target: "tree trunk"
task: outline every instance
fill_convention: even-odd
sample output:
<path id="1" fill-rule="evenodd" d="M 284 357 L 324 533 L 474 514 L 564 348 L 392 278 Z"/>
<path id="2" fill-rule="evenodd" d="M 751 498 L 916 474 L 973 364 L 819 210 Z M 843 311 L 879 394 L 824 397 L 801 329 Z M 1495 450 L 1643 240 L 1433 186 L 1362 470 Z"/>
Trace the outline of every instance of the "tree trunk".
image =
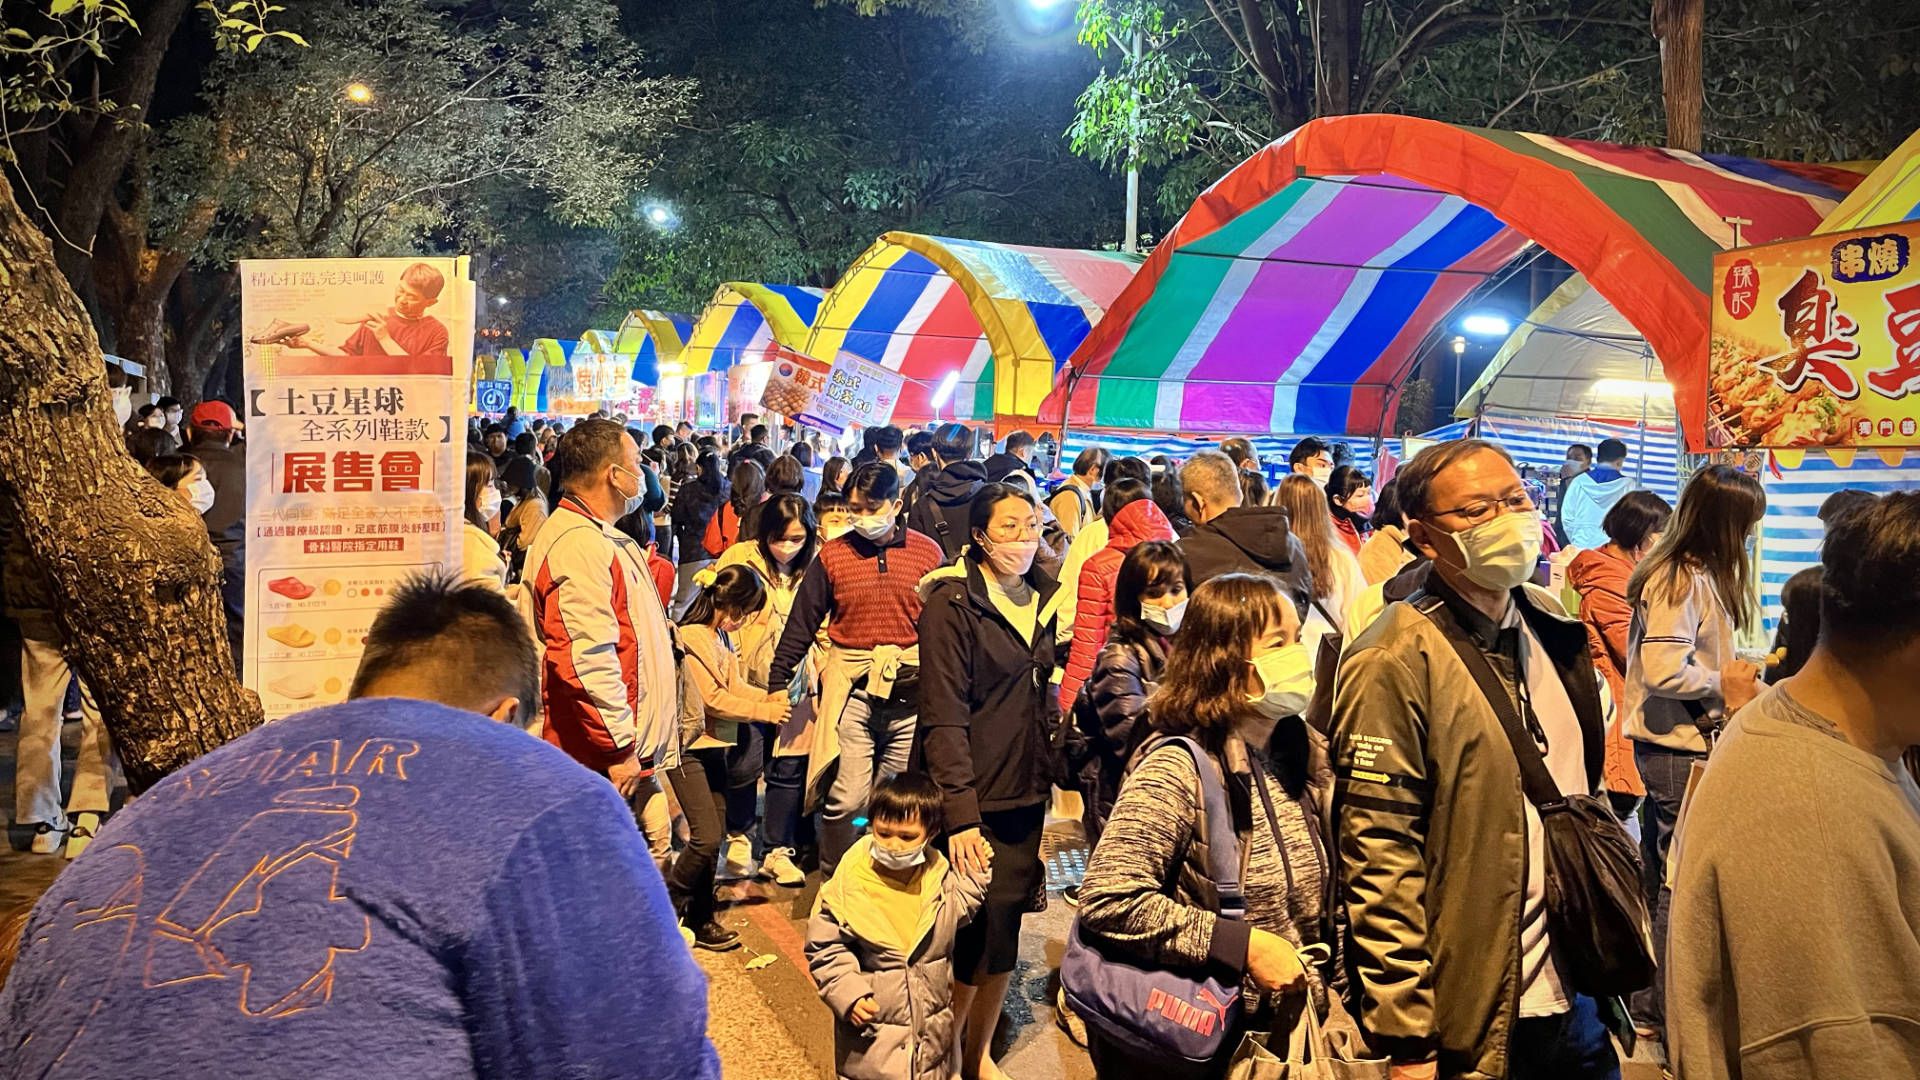
<path id="1" fill-rule="evenodd" d="M 1347 115 L 1352 112 L 1355 69 L 1360 54 L 1361 0 L 1322 0 L 1317 88 L 1317 116 Z"/>
<path id="2" fill-rule="evenodd" d="M 115 330 L 119 356 L 144 366 L 147 372 L 149 391 L 155 394 L 179 396 L 183 386 L 171 377 L 165 338 L 165 314 L 163 298 L 154 296 L 144 287 L 136 290 L 127 305 L 114 313 L 112 320 Z"/>
<path id="3" fill-rule="evenodd" d="M 1652 12 L 1654 34 L 1659 39 L 1664 100 L 1670 148 L 1699 153 L 1703 145 L 1704 78 L 1703 65 L 1704 0 L 1654 0 Z"/>
<path id="4" fill-rule="evenodd" d="M 9 184 L 0 184 L 0 498 L 18 525 L 18 539 L 48 578 L 65 655 L 88 682 L 125 768 L 130 790 L 140 793 L 175 769 L 261 723 L 259 700 L 235 678 L 220 598 L 220 566 L 201 520 L 182 500 L 160 488 L 127 456 L 112 413 L 100 351 L 90 322 L 57 266 L 48 239 L 23 216 Z"/>
<path id="5" fill-rule="evenodd" d="M 1243 29 L 1255 62 L 1256 73 L 1260 78 L 1277 135 L 1291 130 L 1296 124 L 1291 121 L 1287 101 L 1282 89 L 1286 78 L 1274 41 L 1274 33 L 1258 0 L 1238 0 Z"/>

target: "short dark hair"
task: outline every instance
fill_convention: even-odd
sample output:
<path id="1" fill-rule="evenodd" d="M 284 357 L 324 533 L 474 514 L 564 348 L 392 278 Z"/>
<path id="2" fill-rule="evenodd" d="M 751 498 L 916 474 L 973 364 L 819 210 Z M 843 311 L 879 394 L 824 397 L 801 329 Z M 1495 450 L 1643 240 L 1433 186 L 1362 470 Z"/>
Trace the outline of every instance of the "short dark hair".
<path id="1" fill-rule="evenodd" d="M 125 435 L 125 441 L 130 454 L 136 462 L 145 465 L 160 457 L 177 453 L 179 448 L 178 441 L 163 428 L 154 428 L 142 426 L 134 429 Z"/>
<path id="2" fill-rule="evenodd" d="M 172 490 L 199 464 L 197 459 L 189 454 L 170 453 L 157 456 L 143 463 L 148 472 L 164 487 Z"/>
<path id="3" fill-rule="evenodd" d="M 800 492 L 804 486 L 804 468 L 799 460 L 790 454 L 784 454 L 776 457 L 765 472 L 765 489 L 768 494 L 773 495 Z"/>
<path id="4" fill-rule="evenodd" d="M 674 428 L 664 424 L 658 424 L 652 429 L 651 436 L 656 444 L 666 442 L 674 436 Z"/>
<path id="5" fill-rule="evenodd" d="M 553 457 L 551 471 L 562 479 L 561 486 L 568 491 L 578 491 L 576 485 L 596 477 L 601 470 L 620 462 L 622 454 L 621 439 L 627 435 L 624 428 L 609 420 L 590 418 L 577 424 L 561 436 Z"/>
<path id="6" fill-rule="evenodd" d="M 1616 438 L 1602 439 L 1598 446 L 1597 455 L 1598 460 L 1602 462 L 1624 462 L 1628 455 L 1628 448 L 1625 442 Z"/>
<path id="7" fill-rule="evenodd" d="M 883 502 L 899 498 L 899 474 L 890 462 L 870 461 L 856 468 L 849 479 L 845 490 L 849 496 L 857 493 L 869 500 Z"/>
<path id="8" fill-rule="evenodd" d="M 1643 546 L 1649 536 L 1665 531 L 1673 512 L 1672 506 L 1659 496 L 1644 490 L 1634 490 L 1621 497 L 1605 515 L 1601 524 L 1602 530 L 1615 545 L 1626 551 L 1633 551 Z"/>
<path id="9" fill-rule="evenodd" d="M 156 403 L 157 407 L 162 410 L 182 407 L 182 402 L 178 399 L 171 396 L 162 396 Z"/>
<path id="10" fill-rule="evenodd" d="M 1898 492 L 1879 499 L 1873 504 L 1839 516 L 1829 525 L 1822 547 L 1824 572 L 1821 608 L 1821 644 L 1846 657 L 1873 656 L 1909 646 L 1920 633 L 1920 492 Z"/>
<path id="11" fill-rule="evenodd" d="M 1297 442 L 1289 454 L 1288 460 L 1291 467 L 1323 454 L 1332 459 L 1332 450 L 1328 443 L 1314 436 L 1307 436 Z"/>
<path id="12" fill-rule="evenodd" d="M 1073 474 L 1083 476 L 1100 473 L 1104 468 L 1110 455 L 1108 451 L 1100 447 L 1087 447 L 1076 456 L 1073 466 Z"/>
<path id="13" fill-rule="evenodd" d="M 955 422 L 941 425 L 935 432 L 932 449 L 936 457 L 945 462 L 956 462 L 966 460 L 971 456 L 974 448 L 974 432 L 969 426 Z"/>
<path id="14" fill-rule="evenodd" d="M 1184 552 L 1178 544 L 1170 541 L 1146 541 L 1133 546 L 1123 559 L 1115 579 L 1113 606 L 1115 640 L 1142 640 L 1149 631 L 1139 620 L 1142 600 L 1150 589 L 1162 586 L 1161 596 L 1175 581 L 1192 590 L 1193 575 Z"/>
<path id="15" fill-rule="evenodd" d="M 882 775 L 874 786 L 869 798 L 866 816 L 869 822 L 876 821 L 900 822 L 917 821 L 931 839 L 941 834 L 945 829 L 944 796 L 938 786 L 924 774 L 916 773 L 890 774 Z"/>
<path id="16" fill-rule="evenodd" d="M 1005 440 L 1005 452 L 1012 454 L 1019 450 L 1030 448 L 1034 445 L 1036 440 L 1030 433 L 1023 431 L 1015 431 L 1007 436 Z"/>
<path id="17" fill-rule="evenodd" d="M 712 625 L 719 614 L 746 615 L 762 610 L 767 601 L 767 587 L 759 572 L 744 562 L 723 567 L 711 582 L 697 592 L 679 620 L 680 625 Z"/>
<path id="18" fill-rule="evenodd" d="M 532 432 L 524 431 L 519 435 L 514 437 L 512 441 L 512 448 L 516 455 L 532 456 L 538 452 L 538 439 Z"/>
<path id="19" fill-rule="evenodd" d="M 767 438 L 769 434 L 769 429 L 766 424 L 755 424 L 748 433 L 749 441 L 754 443 L 758 443 Z"/>
<path id="20" fill-rule="evenodd" d="M 811 467 L 814 463 L 814 450 L 809 444 L 803 441 L 797 441 L 786 451 L 804 468 Z"/>
<path id="21" fill-rule="evenodd" d="M 931 431 L 917 431 L 906 437 L 905 443 L 906 451 L 909 457 L 918 456 L 931 456 L 933 452 L 934 437 Z"/>
<path id="22" fill-rule="evenodd" d="M 984 483 L 976 490 L 969 506 L 969 538 L 975 532 L 986 533 L 991 524 L 995 507 L 1005 500 L 1018 500 L 1033 508 L 1037 508 L 1036 500 L 1025 488 L 1002 482 Z M 986 554 L 979 544 L 970 540 L 968 551 L 975 562 L 984 562 Z"/>
<path id="23" fill-rule="evenodd" d="M 1575 443 L 1568 446 L 1566 453 L 1567 458 L 1587 462 L 1592 462 L 1594 452 L 1592 448 L 1582 443 Z"/>
<path id="24" fill-rule="evenodd" d="M 1256 452 L 1250 440 L 1244 437 L 1235 437 L 1224 440 L 1218 449 L 1224 453 L 1237 465 L 1242 465 L 1256 456 Z"/>
<path id="25" fill-rule="evenodd" d="M 871 433 L 872 440 L 871 444 L 876 451 L 897 451 L 903 444 L 904 437 L 899 427 L 891 425 L 884 425 L 877 428 L 866 429 Z"/>
<path id="26" fill-rule="evenodd" d="M 1411 519 L 1423 517 L 1434 509 L 1430 504 L 1431 483 L 1439 473 L 1465 459 L 1483 451 L 1492 451 L 1510 464 L 1514 459 L 1501 445 L 1486 440 L 1470 438 L 1438 443 L 1424 448 L 1396 473 L 1400 507 L 1405 517 Z"/>
<path id="27" fill-rule="evenodd" d="M 520 718 L 527 724 L 539 713 L 540 687 L 537 659 L 525 620 L 501 592 L 482 584 L 464 581 L 455 570 L 412 575 L 394 590 L 367 632 L 349 696 L 357 699 L 382 680 L 417 668 L 423 675 L 421 681 L 440 688 L 435 701 L 472 712 L 491 707 L 501 698 L 511 696 L 520 701 Z"/>
<path id="28" fill-rule="evenodd" d="M 1878 496 L 1862 489 L 1846 488 L 1833 492 L 1824 499 L 1817 513 L 1817 518 L 1826 526 L 1830 527 L 1840 517 L 1871 506 L 1878 501 Z"/>
<path id="29" fill-rule="evenodd" d="M 1103 519 L 1110 525 L 1121 511 L 1133 503 L 1152 498 L 1151 486 L 1129 475 L 1118 479 L 1106 486 L 1100 513 Z"/>
<path id="30" fill-rule="evenodd" d="M 1395 478 L 1388 481 L 1375 492 L 1375 508 L 1371 519 L 1376 527 L 1387 525 L 1405 527 L 1405 518 L 1400 499 L 1399 480 Z"/>
<path id="31" fill-rule="evenodd" d="M 813 509 L 816 521 L 828 513 L 841 512 L 850 512 L 849 504 L 845 493 L 841 491 L 833 491 L 823 489 L 813 502 Z"/>
<path id="32" fill-rule="evenodd" d="M 1107 461 L 1103 474 L 1103 485 L 1109 488 L 1121 479 L 1132 478 L 1150 484 L 1151 469 L 1145 460 L 1137 457 L 1126 457 L 1116 456 Z"/>

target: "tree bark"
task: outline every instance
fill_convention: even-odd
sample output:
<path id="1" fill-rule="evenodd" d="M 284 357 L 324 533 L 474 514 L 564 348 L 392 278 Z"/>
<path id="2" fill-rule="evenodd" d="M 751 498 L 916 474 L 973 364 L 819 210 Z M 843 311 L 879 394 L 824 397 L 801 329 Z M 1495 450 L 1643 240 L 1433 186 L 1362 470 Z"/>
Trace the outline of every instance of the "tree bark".
<path id="1" fill-rule="evenodd" d="M 220 566 L 201 520 L 180 498 L 157 486 L 126 454 L 112 411 L 98 345 L 90 321 L 58 268 L 49 240 L 23 215 L 9 184 L 0 184 L 0 502 L 18 524 L 18 537 L 49 582 L 65 655 L 90 685 L 135 794 L 176 769 L 261 723 L 260 701 L 236 679 L 220 599 Z"/>
<path id="2" fill-rule="evenodd" d="M 1276 134 L 1292 130 L 1297 124 L 1291 114 L 1282 89 L 1286 78 L 1274 41 L 1273 29 L 1268 23 L 1259 0 L 1237 0 L 1243 26 L 1275 126 Z"/>
<path id="3" fill-rule="evenodd" d="M 1322 0 L 1317 88 L 1317 116 L 1346 115 L 1354 111 L 1353 92 L 1355 82 L 1355 68 L 1360 56 L 1361 6 L 1359 0 Z"/>
<path id="4" fill-rule="evenodd" d="M 1659 42 L 1662 72 L 1662 86 L 1670 148 L 1699 153 L 1703 146 L 1704 82 L 1703 63 L 1704 0 L 1654 0 L 1652 10 L 1653 31 Z"/>

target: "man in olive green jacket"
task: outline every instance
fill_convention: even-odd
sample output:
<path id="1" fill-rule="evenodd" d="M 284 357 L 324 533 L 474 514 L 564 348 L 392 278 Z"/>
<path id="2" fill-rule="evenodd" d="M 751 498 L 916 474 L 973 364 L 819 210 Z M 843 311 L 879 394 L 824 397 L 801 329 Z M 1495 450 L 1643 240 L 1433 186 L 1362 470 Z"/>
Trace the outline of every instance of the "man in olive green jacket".
<path id="1" fill-rule="evenodd" d="M 1566 988 L 1558 972 L 1544 914 L 1544 862 L 1537 814 L 1523 796 L 1519 766 L 1498 717 L 1429 610 L 1459 626 L 1531 717 L 1549 770 L 1562 793 L 1597 789 L 1603 752 L 1598 688 L 1579 624 L 1566 620 L 1546 592 L 1526 585 L 1538 556 L 1540 523 L 1505 452 L 1488 444 L 1469 439 L 1426 450 L 1398 474 L 1411 537 L 1434 566 L 1424 591 L 1391 606 L 1352 644 L 1340 670 L 1332 735 L 1341 884 L 1349 934 L 1347 954 L 1357 1016 L 1373 1045 L 1393 1059 L 1395 1080 L 1435 1078 L 1586 1080 L 1618 1076 L 1618 1061 L 1599 1019 L 1599 1004 Z"/>

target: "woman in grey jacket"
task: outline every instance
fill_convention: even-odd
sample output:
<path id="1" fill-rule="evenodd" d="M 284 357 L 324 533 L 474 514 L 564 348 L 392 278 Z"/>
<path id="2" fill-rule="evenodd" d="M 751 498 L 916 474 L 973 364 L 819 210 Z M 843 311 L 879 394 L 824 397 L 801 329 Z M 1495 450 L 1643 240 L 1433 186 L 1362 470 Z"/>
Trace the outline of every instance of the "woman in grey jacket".
<path id="1" fill-rule="evenodd" d="M 1213 965 L 1240 981 L 1251 1030 L 1290 1030 L 1309 992 L 1324 1012 L 1325 991 L 1335 972 L 1327 820 L 1331 778 L 1323 742 L 1301 719 L 1312 690 L 1311 662 L 1299 640 L 1298 612 L 1270 577 L 1228 573 L 1194 591 L 1151 705 L 1155 731 L 1196 738 L 1221 764 L 1244 863 L 1245 921 L 1222 919 L 1208 864 L 1199 777 L 1193 757 L 1179 745 L 1149 744 L 1124 783 L 1081 887 L 1080 928 L 1110 948 L 1153 963 L 1190 969 Z M 1137 1063 L 1090 1028 L 1089 1049 L 1100 1076 L 1136 1076 Z M 1220 1059 L 1192 1075 L 1217 1078 L 1226 1072 L 1229 1045 Z"/>
<path id="2" fill-rule="evenodd" d="M 1632 609 L 1624 684 L 1624 731 L 1634 742 L 1635 762 L 1648 793 L 1641 810 L 1644 885 L 1652 918 L 1656 956 L 1662 967 L 1671 895 L 1665 887 L 1667 854 L 1692 765 L 1707 757 L 1708 735 L 1758 694 L 1758 667 L 1737 657 L 1733 638 L 1757 621 L 1752 563 L 1746 558 L 1746 544 L 1765 511 L 1765 495 L 1757 479 L 1729 465 L 1714 465 L 1698 473 L 1686 484 L 1667 532 L 1633 572 L 1627 590 Z M 1657 1037 L 1665 1022 L 1661 979 L 1634 996 L 1632 1011 L 1643 1037 Z"/>

